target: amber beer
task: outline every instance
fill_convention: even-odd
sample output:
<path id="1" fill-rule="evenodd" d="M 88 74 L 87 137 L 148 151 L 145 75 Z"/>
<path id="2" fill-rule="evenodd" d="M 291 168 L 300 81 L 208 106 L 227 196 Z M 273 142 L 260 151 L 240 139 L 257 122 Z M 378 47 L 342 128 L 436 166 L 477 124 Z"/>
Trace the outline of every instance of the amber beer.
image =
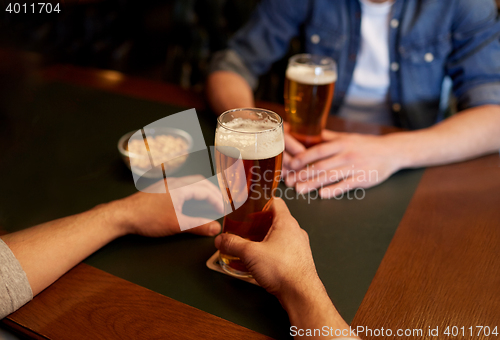
<path id="1" fill-rule="evenodd" d="M 290 58 L 286 74 L 284 95 L 285 103 L 286 118 L 290 125 L 290 133 L 297 139 L 307 147 L 317 144 L 321 141 L 321 131 L 325 128 L 328 115 L 331 106 L 337 75 L 336 63 L 331 58 L 305 54 L 300 54 Z"/>
<path id="2" fill-rule="evenodd" d="M 271 227 L 273 215 L 270 209 L 276 189 L 280 181 L 284 144 L 282 120 L 276 113 L 261 109 L 233 109 L 224 113 L 219 118 L 215 141 L 216 150 L 215 154 L 218 179 L 225 201 L 225 216 L 223 222 L 223 232 L 235 234 L 253 241 L 262 241 Z M 250 275 L 240 259 L 221 253 L 220 262 L 223 269 L 233 275 L 249 277 Z"/>

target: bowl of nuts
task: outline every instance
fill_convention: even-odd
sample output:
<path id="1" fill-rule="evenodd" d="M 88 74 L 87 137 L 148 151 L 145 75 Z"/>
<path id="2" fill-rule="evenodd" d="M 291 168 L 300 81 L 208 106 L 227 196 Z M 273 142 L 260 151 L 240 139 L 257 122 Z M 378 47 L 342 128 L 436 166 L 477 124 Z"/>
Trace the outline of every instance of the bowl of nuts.
<path id="1" fill-rule="evenodd" d="M 192 138 L 186 131 L 174 128 L 160 127 L 158 128 L 145 128 L 141 130 L 129 132 L 120 138 L 118 142 L 118 149 L 125 163 L 130 170 L 138 176 L 150 178 L 161 178 L 172 174 L 182 167 L 187 159 L 193 144 Z"/>

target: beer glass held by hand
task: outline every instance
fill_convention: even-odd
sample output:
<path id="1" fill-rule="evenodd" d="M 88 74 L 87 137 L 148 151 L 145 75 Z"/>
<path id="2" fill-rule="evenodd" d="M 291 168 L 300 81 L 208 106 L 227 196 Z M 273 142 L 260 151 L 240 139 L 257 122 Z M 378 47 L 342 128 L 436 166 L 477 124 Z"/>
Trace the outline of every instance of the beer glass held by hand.
<path id="1" fill-rule="evenodd" d="M 273 217 L 270 209 L 276 189 L 280 180 L 284 147 L 284 140 L 282 120 L 278 114 L 268 110 L 253 108 L 245 108 L 226 111 L 218 119 L 215 139 L 217 176 L 225 202 L 225 216 L 223 222 L 223 232 L 235 234 L 253 241 L 262 241 L 271 226 Z M 230 274 L 247 277 L 251 276 L 240 259 L 224 254 L 220 254 L 220 262 L 223 269 Z"/>
<path id="2" fill-rule="evenodd" d="M 325 128 L 328 115 L 331 106 L 337 75 L 337 66 L 335 62 L 332 58 L 315 55 L 305 54 L 300 54 L 290 57 L 286 74 L 284 96 L 285 103 L 286 119 L 290 126 L 290 134 L 299 141 L 306 147 L 312 146 L 321 142 L 321 131 Z"/>

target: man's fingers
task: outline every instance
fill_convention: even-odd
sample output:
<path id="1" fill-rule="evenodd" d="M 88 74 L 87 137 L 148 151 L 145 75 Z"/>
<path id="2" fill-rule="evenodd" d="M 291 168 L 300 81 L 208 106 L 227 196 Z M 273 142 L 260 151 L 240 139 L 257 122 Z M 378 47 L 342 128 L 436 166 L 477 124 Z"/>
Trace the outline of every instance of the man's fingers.
<path id="1" fill-rule="evenodd" d="M 281 176 L 281 180 L 285 181 L 290 170 L 286 165 L 283 165 L 282 167 Z"/>
<path id="2" fill-rule="evenodd" d="M 273 201 L 272 207 L 273 215 L 273 223 L 271 227 L 263 241 L 264 243 L 273 237 L 280 237 L 281 232 L 285 231 L 285 233 L 294 228 L 300 228 L 297 222 L 291 214 L 284 200 L 276 197 Z"/>
<path id="3" fill-rule="evenodd" d="M 327 171 L 317 172 L 316 176 L 303 181 L 296 184 L 296 188 L 297 192 L 302 193 L 306 193 L 312 190 L 327 184 L 337 182 L 356 175 L 356 171 L 350 166 L 343 167 Z"/>
<path id="4" fill-rule="evenodd" d="M 337 138 L 341 137 L 341 136 L 346 133 L 333 131 L 331 130 L 323 129 L 321 134 L 322 140 L 326 141 L 330 141 Z"/>
<path id="5" fill-rule="evenodd" d="M 286 185 L 290 187 L 294 186 L 297 183 L 304 182 L 311 179 L 315 178 L 328 176 L 331 170 L 338 171 L 340 167 L 346 167 L 346 158 L 342 154 L 338 154 L 331 157 L 306 166 L 300 170 L 296 171 L 295 170 L 287 172 L 287 176 L 285 180 Z M 351 169 L 347 169 L 348 172 Z M 340 178 L 346 178 L 344 176 Z"/>
<path id="6" fill-rule="evenodd" d="M 333 142 L 323 143 L 312 147 L 301 153 L 297 155 L 291 160 L 290 164 L 290 168 L 294 170 L 298 170 L 303 168 L 308 164 L 334 155 L 338 153 L 343 149 L 342 145 L 338 140 Z"/>
<path id="7" fill-rule="evenodd" d="M 177 189 L 178 190 L 184 190 L 184 201 L 187 201 L 193 199 L 201 201 L 206 200 L 220 213 L 224 213 L 224 208 L 222 196 L 218 188 L 207 179 L 199 182 L 192 185 Z"/>
<path id="8" fill-rule="evenodd" d="M 291 218 L 293 219 L 293 218 L 286 204 L 283 199 L 276 197 L 273 200 L 272 207 L 271 207 L 273 211 L 273 226 L 268 233 L 268 236 L 272 229 L 272 228 L 276 228 L 278 226 L 283 226 L 287 227 L 291 224 L 287 223 L 278 223 L 279 219 L 280 220 Z"/>
<path id="9" fill-rule="evenodd" d="M 306 150 L 305 146 L 289 134 L 287 132 L 284 137 L 285 141 L 285 147 L 288 152 L 293 156 L 305 151 Z"/>
<path id="10" fill-rule="evenodd" d="M 232 234 L 225 233 L 218 235 L 215 239 L 215 246 L 221 253 L 236 257 L 243 258 L 247 250 L 253 243 L 252 241 L 246 240 L 239 236 Z"/>
<path id="11" fill-rule="evenodd" d="M 284 151 L 283 156 L 283 167 L 288 166 L 289 162 L 292 160 L 292 156 L 286 151 Z"/>
<path id="12" fill-rule="evenodd" d="M 286 176 L 290 169 L 289 167 L 289 163 L 292 159 L 292 156 L 285 151 L 284 150 L 283 157 L 283 161 L 281 173 L 281 180 L 285 180 Z"/>
<path id="13" fill-rule="evenodd" d="M 219 188 L 217 187 L 212 183 L 208 180 L 202 182 L 205 186 L 205 190 L 200 190 L 201 194 L 202 195 L 206 195 L 205 200 L 209 201 L 216 210 L 220 213 L 224 213 L 224 204 L 222 195 Z"/>
<path id="14" fill-rule="evenodd" d="M 279 198 L 280 197 L 275 197 L 273 200 L 272 208 L 275 216 L 278 215 L 282 215 L 286 214 L 291 215 L 287 206 L 283 199 Z"/>

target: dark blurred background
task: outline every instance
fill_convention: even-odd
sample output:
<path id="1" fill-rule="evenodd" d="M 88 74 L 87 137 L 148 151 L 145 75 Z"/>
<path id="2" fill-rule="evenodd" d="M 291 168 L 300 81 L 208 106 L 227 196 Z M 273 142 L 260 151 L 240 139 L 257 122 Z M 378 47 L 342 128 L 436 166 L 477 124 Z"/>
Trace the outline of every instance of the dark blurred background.
<path id="1" fill-rule="evenodd" d="M 131 75 L 173 83 L 198 92 L 202 92 L 210 59 L 213 53 L 226 47 L 229 37 L 247 22 L 259 0 L 151 0 L 141 1 L 121 0 L 61 1 L 60 13 L 40 14 L 8 13 L 4 11 L 9 1 L 2 0 L 2 11 L 0 15 L 0 47 L 7 46 L 41 54 L 45 64 L 64 63 L 87 67 L 116 70 Z M 283 84 L 287 56 L 300 52 L 302 43 L 296 38 L 291 44 L 289 53 L 262 77 L 256 95 L 256 99 L 282 102 Z"/>
<path id="2" fill-rule="evenodd" d="M 0 16 L 0 48 L 8 46 L 41 54 L 45 64 L 66 63 L 81 66 L 115 70 L 131 75 L 173 83 L 197 92 L 202 92 L 210 59 L 213 53 L 226 47 L 229 37 L 246 23 L 259 0 L 145 0 L 141 1 L 121 0 L 71 0 L 61 1 L 61 13 L 39 14 L 8 13 L 4 10 L 10 1 L 0 0 L 2 10 Z M 289 56 L 302 51 L 303 42 L 299 39 L 294 39 L 291 43 L 287 55 L 281 60 L 274 64 L 269 72 L 262 76 L 256 94 L 256 99 L 282 103 L 283 83 L 287 60 Z M 500 8 L 500 0 L 496 1 Z"/>

